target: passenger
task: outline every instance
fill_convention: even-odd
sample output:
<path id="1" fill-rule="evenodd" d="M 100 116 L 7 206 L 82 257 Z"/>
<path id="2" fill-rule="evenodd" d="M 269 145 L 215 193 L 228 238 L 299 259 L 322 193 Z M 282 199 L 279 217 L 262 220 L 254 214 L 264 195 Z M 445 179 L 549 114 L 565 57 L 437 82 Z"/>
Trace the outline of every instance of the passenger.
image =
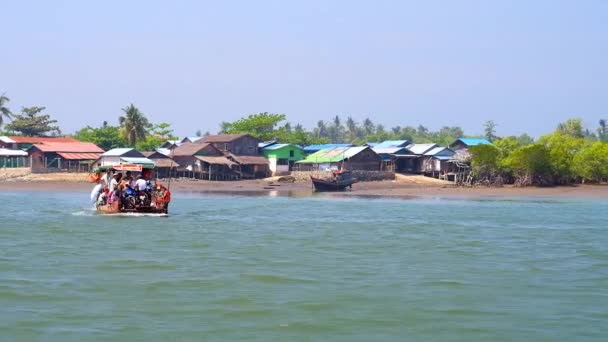
<path id="1" fill-rule="evenodd" d="M 134 188 L 139 191 L 145 191 L 147 187 L 147 183 L 149 183 L 145 180 L 143 175 L 139 175 L 135 184 L 135 186 Z"/>
<path id="2" fill-rule="evenodd" d="M 111 168 L 110 170 L 109 168 L 100 178 L 100 182 L 102 186 L 102 191 L 109 189 L 110 184 L 113 177 Z"/>
<path id="3" fill-rule="evenodd" d="M 111 204 L 118 200 L 120 196 L 120 192 L 119 185 L 121 182 L 122 177 L 122 173 L 117 173 L 112 179 L 110 183 L 109 190 L 109 198 L 108 203 Z"/>
<path id="4" fill-rule="evenodd" d="M 119 186 L 120 190 L 123 191 L 128 187 L 134 188 L 133 187 L 134 185 L 133 180 L 134 182 L 131 171 L 127 171 L 125 177 L 123 177 L 121 182 Z"/>

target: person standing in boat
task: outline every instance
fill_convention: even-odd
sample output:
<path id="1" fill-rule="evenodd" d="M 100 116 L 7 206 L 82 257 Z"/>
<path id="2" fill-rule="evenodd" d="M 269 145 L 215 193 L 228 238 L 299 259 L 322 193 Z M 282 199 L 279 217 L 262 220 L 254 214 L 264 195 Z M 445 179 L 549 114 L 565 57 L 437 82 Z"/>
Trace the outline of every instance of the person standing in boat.
<path id="1" fill-rule="evenodd" d="M 122 177 L 122 173 L 119 173 L 114 176 L 110 182 L 109 189 L 109 198 L 108 203 L 111 204 L 118 200 L 120 197 L 120 192 L 119 185 L 121 182 Z"/>

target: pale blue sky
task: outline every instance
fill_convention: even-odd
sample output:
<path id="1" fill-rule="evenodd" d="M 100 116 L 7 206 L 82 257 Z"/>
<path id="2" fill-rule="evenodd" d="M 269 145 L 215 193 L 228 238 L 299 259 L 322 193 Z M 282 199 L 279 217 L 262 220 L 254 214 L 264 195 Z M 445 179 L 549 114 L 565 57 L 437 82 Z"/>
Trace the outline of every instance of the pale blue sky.
<path id="1" fill-rule="evenodd" d="M 599 118 L 608 118 L 608 1 L 446 1 L 128 1 L 0 1 L 2 16 L 2 40 L 0 51 L 0 92 L 7 91 L 13 111 L 24 105 L 45 105 L 68 134 L 83 125 L 99 125 L 104 119 L 114 123 L 121 109 L 133 101 L 153 122 L 169 121 L 180 136 L 193 134 L 197 129 L 216 131 L 220 121 L 236 119 L 247 114 L 263 111 L 286 113 L 291 121 L 311 127 L 320 119 L 350 115 L 359 120 L 367 116 L 388 126 L 423 124 L 434 129 L 444 125 L 461 125 L 469 134 L 481 133 L 484 120 L 495 119 L 500 135 L 529 132 L 535 136 L 552 130 L 558 122 L 569 117 L 582 117 L 589 128 L 596 128 Z"/>

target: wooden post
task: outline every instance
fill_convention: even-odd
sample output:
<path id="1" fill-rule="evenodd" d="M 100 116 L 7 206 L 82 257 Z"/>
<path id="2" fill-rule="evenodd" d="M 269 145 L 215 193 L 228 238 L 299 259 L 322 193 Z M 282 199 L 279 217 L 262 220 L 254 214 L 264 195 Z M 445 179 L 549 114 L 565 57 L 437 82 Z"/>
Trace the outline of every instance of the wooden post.
<path id="1" fill-rule="evenodd" d="M 211 180 L 211 164 L 209 164 L 209 180 Z"/>

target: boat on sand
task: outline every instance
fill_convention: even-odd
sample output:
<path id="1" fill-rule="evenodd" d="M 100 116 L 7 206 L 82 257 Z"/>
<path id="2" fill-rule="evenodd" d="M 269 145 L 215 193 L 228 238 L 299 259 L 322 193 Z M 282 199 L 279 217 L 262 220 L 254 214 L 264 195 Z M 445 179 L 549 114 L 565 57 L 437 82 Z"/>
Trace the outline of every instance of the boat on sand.
<path id="1" fill-rule="evenodd" d="M 340 170 L 332 171 L 332 176 L 329 178 L 318 178 L 311 176 L 311 180 L 316 191 L 322 192 L 325 191 L 343 191 L 347 189 L 352 189 L 352 185 L 357 182 L 357 179 L 352 177 L 351 171 Z"/>

